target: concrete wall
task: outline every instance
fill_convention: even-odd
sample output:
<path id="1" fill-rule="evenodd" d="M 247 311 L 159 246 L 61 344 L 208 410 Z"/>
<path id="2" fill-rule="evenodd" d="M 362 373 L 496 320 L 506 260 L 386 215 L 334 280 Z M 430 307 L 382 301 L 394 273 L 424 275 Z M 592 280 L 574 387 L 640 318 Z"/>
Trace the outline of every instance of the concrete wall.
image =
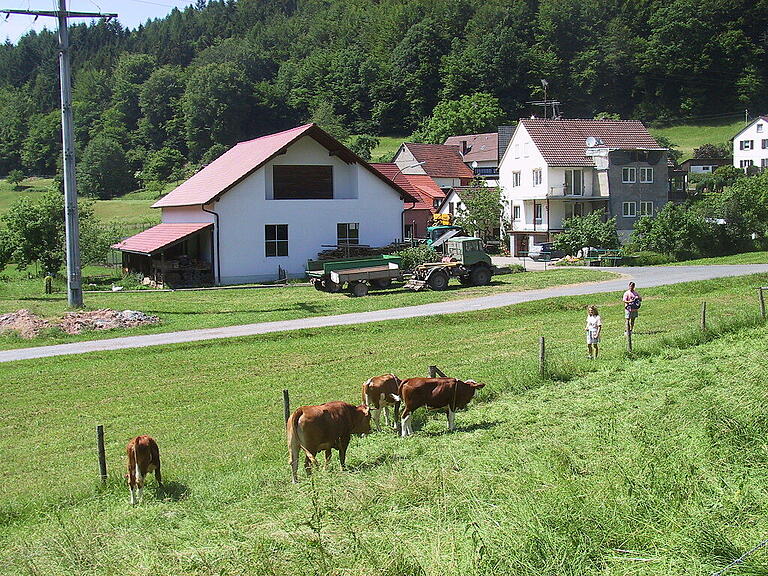
<path id="1" fill-rule="evenodd" d="M 337 244 L 337 223 L 359 223 L 360 243 L 379 247 L 400 239 L 402 235 L 401 223 L 403 203 L 396 191 L 362 166 L 348 164 L 334 156 L 329 156 L 328 150 L 309 137 L 304 137 L 289 148 L 287 153 L 268 163 L 224 194 L 211 208 L 219 214 L 219 240 L 221 248 L 220 267 L 222 285 L 273 280 L 278 277 L 278 265 L 287 271 L 289 277 L 303 277 L 307 260 L 316 258 L 323 245 Z M 272 166 L 277 165 L 305 165 L 310 164 L 329 165 L 333 167 L 334 200 L 272 200 Z M 269 224 L 288 224 L 288 257 L 267 257 L 265 250 L 265 227 Z M 182 217 L 182 212 L 167 208 L 169 218 Z M 188 217 L 202 217 L 193 210 L 186 209 Z"/>
<path id="2" fill-rule="evenodd" d="M 626 151 L 615 151 L 610 153 L 608 175 L 610 189 L 609 208 L 609 217 L 616 216 L 617 229 L 621 238 L 627 238 L 635 223 L 641 216 L 641 207 L 640 202 L 653 202 L 654 214 L 658 212 L 668 200 L 668 176 L 667 153 L 648 153 L 652 155 L 649 162 L 631 161 L 630 153 Z M 624 167 L 635 167 L 636 183 L 622 183 L 622 172 Z M 653 183 L 640 183 L 640 167 L 653 167 Z M 623 202 L 636 202 L 636 217 L 623 217 Z"/>

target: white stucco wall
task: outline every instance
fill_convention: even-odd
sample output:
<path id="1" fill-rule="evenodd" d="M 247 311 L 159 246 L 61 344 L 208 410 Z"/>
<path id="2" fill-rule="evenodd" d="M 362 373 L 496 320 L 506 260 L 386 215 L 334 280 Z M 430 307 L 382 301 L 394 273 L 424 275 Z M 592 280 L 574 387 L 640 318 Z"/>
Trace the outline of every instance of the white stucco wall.
<path id="1" fill-rule="evenodd" d="M 401 218 L 403 203 L 398 193 L 380 179 L 360 165 L 349 165 L 334 156 L 329 156 L 327 149 L 306 136 L 291 146 L 287 153 L 268 163 L 226 193 L 211 208 L 219 214 L 221 257 L 220 267 L 221 273 L 220 283 L 227 284 L 273 280 L 277 278 L 279 265 L 292 277 L 303 277 L 307 260 L 316 258 L 323 245 L 337 244 L 337 223 L 359 223 L 360 244 L 382 246 L 401 238 Z M 329 200 L 271 200 L 271 183 L 272 165 L 304 164 L 333 165 L 334 195 L 345 196 Z M 265 226 L 269 224 L 288 224 L 288 257 L 265 257 Z"/>
<path id="2" fill-rule="evenodd" d="M 505 222 L 510 222 L 512 206 L 517 205 L 521 207 L 521 220 L 515 222 L 519 225 L 523 222 L 533 225 L 533 203 L 523 201 L 533 199 L 545 199 L 550 185 L 550 175 L 544 158 L 532 141 L 529 134 L 523 125 L 519 122 L 511 141 L 499 165 L 499 184 L 502 194 L 502 200 L 506 207 L 504 217 Z M 533 185 L 533 169 L 542 169 L 542 183 L 536 186 Z M 520 186 L 516 187 L 512 186 L 514 172 L 520 172 Z M 541 214 L 546 223 L 546 214 Z"/>
<path id="3" fill-rule="evenodd" d="M 168 207 L 162 209 L 161 220 L 164 223 L 191 223 L 214 222 L 214 216 L 203 211 L 200 206 L 183 206 L 179 207 Z"/>
<path id="4" fill-rule="evenodd" d="M 763 161 L 768 165 L 768 148 L 763 148 L 762 140 L 766 140 L 768 147 L 768 122 L 762 119 L 758 119 L 757 121 L 748 126 L 733 139 L 733 165 L 739 169 L 743 160 L 751 160 L 754 166 L 761 169 Z M 753 150 L 741 150 L 741 142 L 751 140 L 753 144 Z"/>

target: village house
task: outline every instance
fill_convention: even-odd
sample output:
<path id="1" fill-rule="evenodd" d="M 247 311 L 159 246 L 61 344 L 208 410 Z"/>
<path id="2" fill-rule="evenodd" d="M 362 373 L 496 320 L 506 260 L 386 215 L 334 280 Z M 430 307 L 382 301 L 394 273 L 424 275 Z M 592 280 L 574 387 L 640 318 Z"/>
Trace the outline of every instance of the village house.
<path id="1" fill-rule="evenodd" d="M 639 216 L 656 213 L 669 199 L 667 150 L 660 146 L 639 121 L 630 121 L 530 118 L 519 122 L 499 165 L 499 178 L 504 206 L 503 224 L 510 237 L 510 250 L 516 255 L 528 251 L 533 245 L 552 240 L 554 234 L 563 230 L 563 220 L 570 217 L 584 215 L 596 210 L 604 212 L 607 217 L 616 217 L 619 236 L 626 240 Z"/>
<path id="2" fill-rule="evenodd" d="M 161 223 L 113 246 L 122 251 L 124 269 L 139 272 L 160 282 L 175 284 L 233 284 L 274 280 L 280 277 L 303 277 L 308 260 L 329 245 L 360 244 L 382 246 L 402 239 L 404 201 L 416 201 L 408 193 L 314 124 L 309 124 L 238 144 L 155 203 L 152 207 L 161 209 Z"/>
<path id="3" fill-rule="evenodd" d="M 733 165 L 747 172 L 760 170 L 764 170 L 768 165 L 768 116 L 760 116 L 748 124 L 738 133 L 733 137 Z"/>
<path id="4" fill-rule="evenodd" d="M 499 136 L 497 132 L 489 133 L 454 136 L 447 138 L 443 145 L 458 147 L 463 161 L 473 172 L 475 178 L 484 180 L 490 186 L 495 186 L 498 178 L 499 148 L 498 149 Z"/>

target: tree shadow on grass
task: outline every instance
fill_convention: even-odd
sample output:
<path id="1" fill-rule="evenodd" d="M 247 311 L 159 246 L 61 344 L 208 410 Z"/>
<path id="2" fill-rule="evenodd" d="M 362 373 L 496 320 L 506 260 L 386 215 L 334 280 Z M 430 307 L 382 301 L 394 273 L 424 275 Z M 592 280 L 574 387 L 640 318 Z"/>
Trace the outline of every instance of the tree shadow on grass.
<path id="1" fill-rule="evenodd" d="M 173 481 L 169 482 L 164 482 L 161 486 L 156 486 L 155 495 L 158 500 L 177 502 L 187 499 L 189 496 L 191 491 L 187 485 L 180 482 Z"/>

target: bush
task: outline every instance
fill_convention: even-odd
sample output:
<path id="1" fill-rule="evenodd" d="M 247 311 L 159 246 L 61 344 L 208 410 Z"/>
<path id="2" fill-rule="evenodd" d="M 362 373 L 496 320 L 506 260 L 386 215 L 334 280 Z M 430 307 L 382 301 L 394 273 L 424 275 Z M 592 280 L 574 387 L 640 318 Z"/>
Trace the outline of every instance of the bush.
<path id="1" fill-rule="evenodd" d="M 641 251 L 636 253 L 627 255 L 629 256 L 623 264 L 623 265 L 636 266 L 650 266 L 667 264 L 675 261 L 675 259 L 668 255 L 652 251 Z"/>
<path id="2" fill-rule="evenodd" d="M 603 212 L 595 211 L 588 215 L 579 217 L 568 218 L 563 221 L 564 232 L 558 234 L 555 240 L 555 249 L 564 251 L 570 255 L 575 255 L 582 247 L 592 247 L 609 249 L 618 248 L 619 244 L 615 217 L 603 222 Z"/>
<path id="3" fill-rule="evenodd" d="M 77 166 L 77 178 L 79 190 L 83 195 L 103 199 L 121 195 L 131 191 L 135 184 L 125 152 L 117 141 L 103 136 L 98 136 L 87 145 L 81 161 Z"/>
<path id="4" fill-rule="evenodd" d="M 406 270 L 412 270 L 417 266 L 426 262 L 435 262 L 440 260 L 440 256 L 432 247 L 425 245 L 420 245 L 397 252 L 396 255 L 402 258 L 401 269 Z"/>

